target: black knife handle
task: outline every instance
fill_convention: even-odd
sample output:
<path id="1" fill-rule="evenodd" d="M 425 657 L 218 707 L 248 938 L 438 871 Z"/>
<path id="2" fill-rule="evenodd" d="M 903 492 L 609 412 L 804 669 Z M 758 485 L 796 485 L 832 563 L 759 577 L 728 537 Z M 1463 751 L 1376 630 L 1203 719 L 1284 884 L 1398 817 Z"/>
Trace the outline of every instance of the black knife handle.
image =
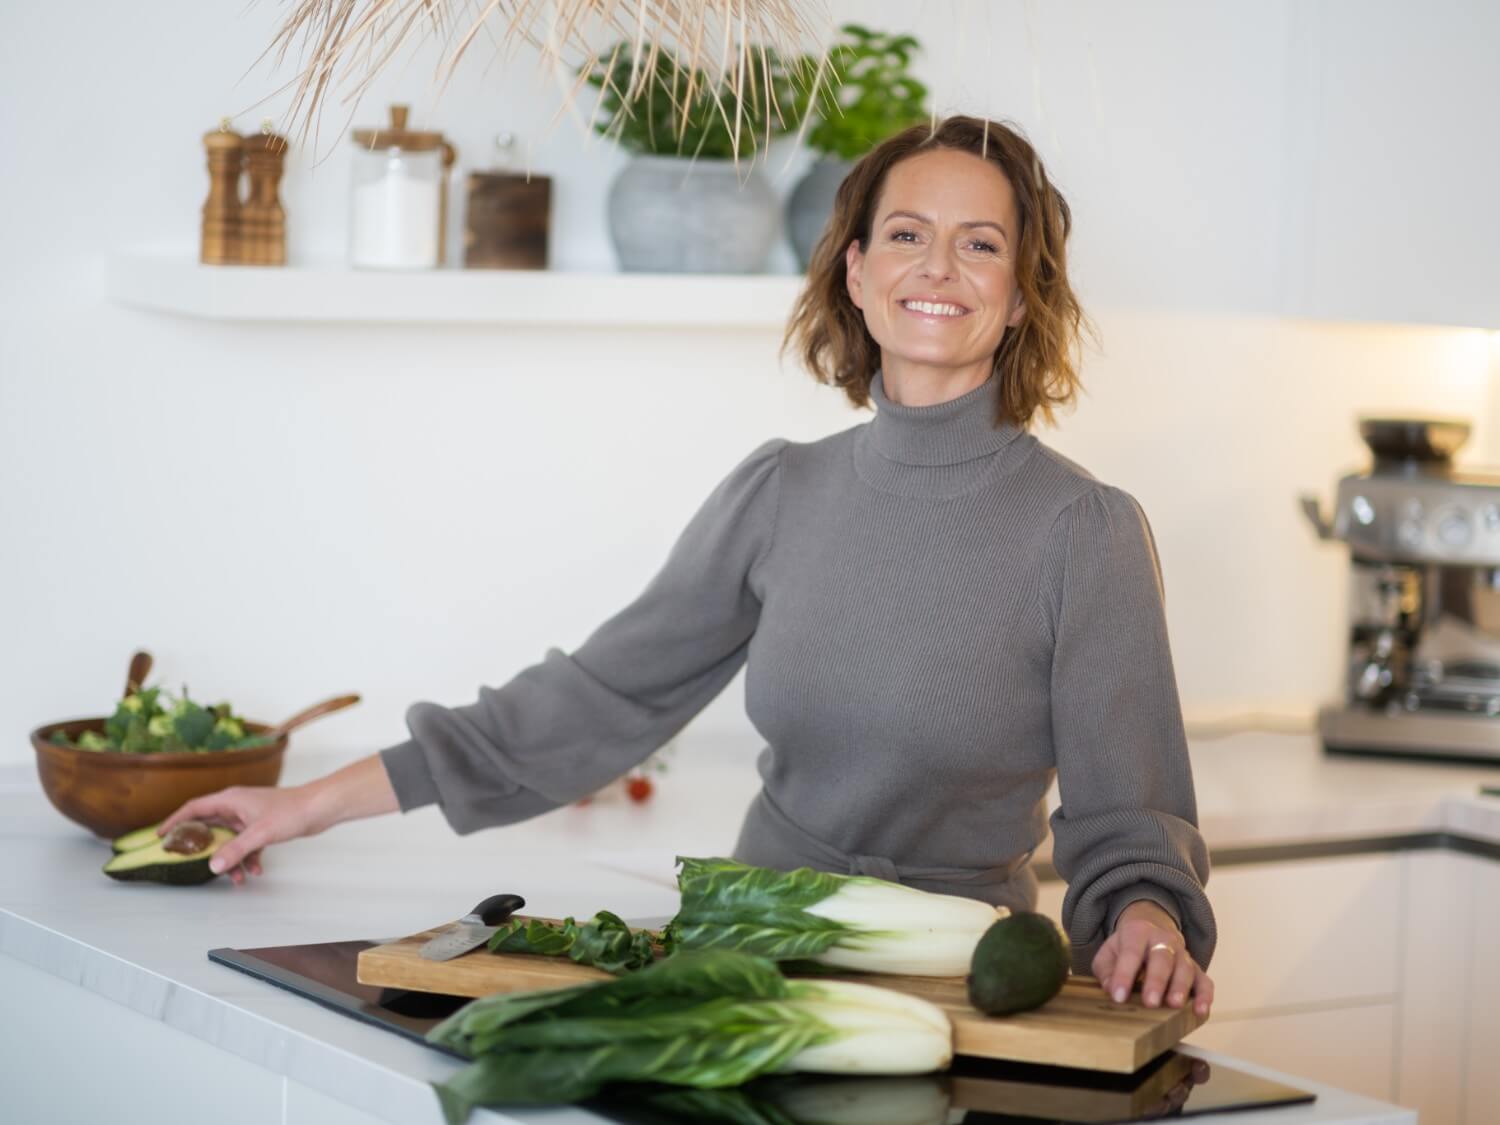
<path id="1" fill-rule="evenodd" d="M 525 899 L 518 895 L 509 893 L 490 896 L 476 905 L 470 913 L 478 915 L 485 925 L 498 925 L 504 922 L 509 915 L 525 906 Z"/>

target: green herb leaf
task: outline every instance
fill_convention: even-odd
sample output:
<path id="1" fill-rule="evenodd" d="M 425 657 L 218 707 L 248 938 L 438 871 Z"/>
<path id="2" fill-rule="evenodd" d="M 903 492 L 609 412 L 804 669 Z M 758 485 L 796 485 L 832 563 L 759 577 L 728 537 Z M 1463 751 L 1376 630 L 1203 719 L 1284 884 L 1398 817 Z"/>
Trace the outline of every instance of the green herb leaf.
<path id="1" fill-rule="evenodd" d="M 487 941 L 488 948 L 495 953 L 525 953 L 556 956 L 566 955 L 573 961 L 616 973 L 636 970 L 654 961 L 651 934 L 645 930 L 632 932 L 621 918 L 607 911 L 601 911 L 581 927 L 570 917 L 557 925 L 534 919 L 512 918 Z"/>

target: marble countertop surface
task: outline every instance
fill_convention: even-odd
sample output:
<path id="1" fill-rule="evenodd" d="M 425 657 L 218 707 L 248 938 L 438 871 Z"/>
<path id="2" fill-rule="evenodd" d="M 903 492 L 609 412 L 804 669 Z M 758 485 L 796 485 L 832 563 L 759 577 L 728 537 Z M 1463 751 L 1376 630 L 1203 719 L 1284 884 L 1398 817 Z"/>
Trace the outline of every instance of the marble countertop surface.
<path id="1" fill-rule="evenodd" d="M 637 805 L 615 792 L 522 825 L 463 837 L 454 835 L 436 809 L 344 825 L 318 838 L 281 845 L 266 854 L 266 876 L 238 888 L 223 879 L 193 889 L 116 883 L 99 874 L 109 848 L 57 814 L 42 795 L 30 765 L 0 766 L 0 833 L 12 861 L 0 868 L 0 952 L 389 1121 L 440 1122 L 430 1082 L 453 1072 L 455 1061 L 208 961 L 208 949 L 396 937 L 452 920 L 490 892 L 517 890 L 535 913 L 588 916 L 601 907 L 637 919 L 671 914 L 676 908 L 670 856 L 727 854 L 734 841 L 742 811 L 757 788 L 751 743 L 684 739 L 650 801 Z M 1500 799 L 1477 797 L 1478 785 L 1500 780 L 1500 769 L 1326 759 L 1309 738 L 1240 735 L 1194 748 L 1194 766 L 1204 832 L 1212 847 L 1264 846 L 1443 830 L 1500 843 Z M 1235 1115 L 1239 1125 L 1410 1122 L 1413 1114 L 1288 1077 L 1321 1095 L 1315 1106 Z M 349 756 L 305 753 L 289 756 L 285 783 L 293 784 L 333 769 Z M 474 1118 L 570 1124 L 596 1118 L 572 1107 Z M 1270 1075 L 1262 1068 L 1225 1058 L 1227 1064 Z"/>

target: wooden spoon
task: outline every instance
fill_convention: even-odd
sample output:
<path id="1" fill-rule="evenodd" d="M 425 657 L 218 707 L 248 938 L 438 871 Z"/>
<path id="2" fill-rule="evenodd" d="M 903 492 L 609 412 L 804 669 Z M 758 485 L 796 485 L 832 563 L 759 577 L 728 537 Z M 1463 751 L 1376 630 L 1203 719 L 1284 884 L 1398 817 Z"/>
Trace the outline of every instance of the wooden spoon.
<path id="1" fill-rule="evenodd" d="M 129 665 L 124 692 L 124 696 L 128 696 L 141 690 L 153 664 L 153 658 L 149 652 L 142 650 L 134 654 Z"/>
<path id="2" fill-rule="evenodd" d="M 282 722 L 269 733 L 270 737 L 280 739 L 295 729 L 313 720 L 360 702 L 361 698 L 358 694 L 349 694 L 331 698 L 302 710 Z"/>

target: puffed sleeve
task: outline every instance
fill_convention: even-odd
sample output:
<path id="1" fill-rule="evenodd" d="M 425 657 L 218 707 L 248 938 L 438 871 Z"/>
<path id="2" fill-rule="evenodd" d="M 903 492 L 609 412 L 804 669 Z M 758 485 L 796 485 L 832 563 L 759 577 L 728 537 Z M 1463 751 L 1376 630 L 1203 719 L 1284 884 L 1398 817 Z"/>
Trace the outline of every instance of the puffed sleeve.
<path id="1" fill-rule="evenodd" d="M 1192 774 L 1168 641 L 1159 565 L 1150 528 L 1137 502 L 1122 490 L 1097 484 L 1063 511 L 1053 528 L 1046 551 L 1042 586 L 1045 616 L 1052 630 L 1051 717 L 1061 806 L 1051 816 L 1055 867 L 1068 884 L 1061 917 L 1074 948 L 1074 971 L 1088 973 L 1094 955 L 1129 902 L 1145 898 L 1161 905 L 1177 919 L 1193 957 L 1206 968 L 1216 943 L 1215 918 L 1203 888 L 1209 872 L 1208 852 L 1198 829 Z"/>
<path id="2" fill-rule="evenodd" d="M 418 702 L 406 714 L 411 739 L 380 752 L 403 812 L 436 802 L 457 833 L 517 822 L 572 802 L 625 773 L 666 742 L 722 690 L 745 662 L 748 643 L 757 625 L 761 603 L 752 588 L 753 571 L 769 549 L 774 531 L 782 440 L 760 446 L 722 481 L 685 528 L 662 568 L 640 596 L 601 626 L 571 655 L 555 649 L 500 688 L 481 687 L 477 702 L 453 708 Z"/>

